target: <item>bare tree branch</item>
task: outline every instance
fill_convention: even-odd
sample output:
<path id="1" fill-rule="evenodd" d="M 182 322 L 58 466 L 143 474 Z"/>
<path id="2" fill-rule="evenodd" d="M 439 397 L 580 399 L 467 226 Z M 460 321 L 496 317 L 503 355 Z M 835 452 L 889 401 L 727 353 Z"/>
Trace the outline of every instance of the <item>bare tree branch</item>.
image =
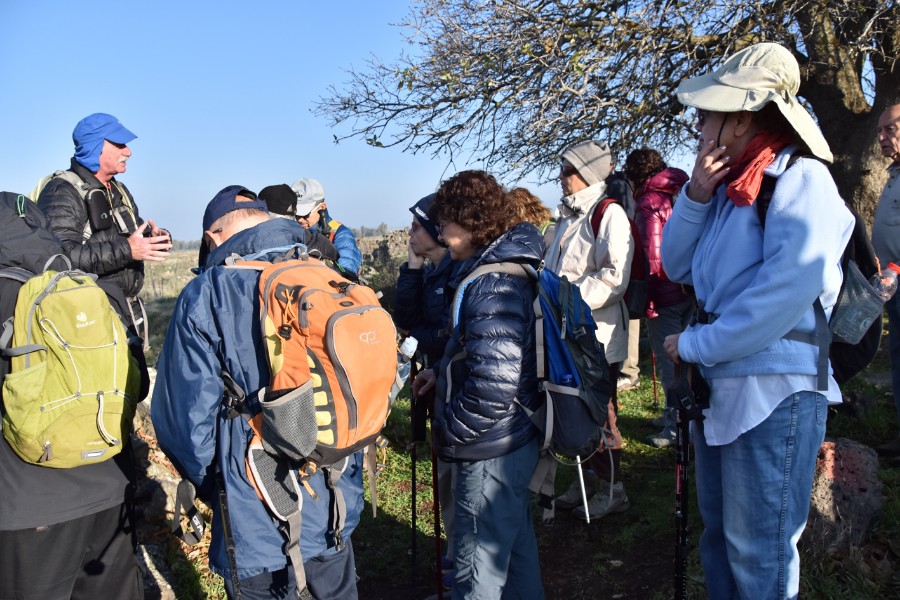
<path id="1" fill-rule="evenodd" d="M 712 69 L 727 55 L 758 41 L 777 41 L 792 50 L 802 67 L 801 95 L 818 117 L 824 133 L 841 158 L 849 122 L 860 129 L 860 144 L 873 145 L 876 112 L 898 95 L 900 38 L 897 0 L 580 0 L 421 0 L 401 25 L 411 48 L 391 64 L 372 58 L 362 70 L 350 70 L 348 82 L 330 88 L 315 110 L 350 132 L 335 138 L 359 137 L 374 145 L 479 161 L 506 177 L 535 172 L 546 176 L 555 168 L 560 151 L 579 139 L 602 138 L 621 150 L 648 144 L 666 152 L 693 140 L 691 121 L 674 95 L 680 80 Z M 859 203 L 871 202 L 873 182 L 866 183 L 867 197 L 848 191 L 859 183 L 860 169 L 836 165 L 843 193 Z M 853 147 L 849 157 L 859 157 L 860 147 Z"/>

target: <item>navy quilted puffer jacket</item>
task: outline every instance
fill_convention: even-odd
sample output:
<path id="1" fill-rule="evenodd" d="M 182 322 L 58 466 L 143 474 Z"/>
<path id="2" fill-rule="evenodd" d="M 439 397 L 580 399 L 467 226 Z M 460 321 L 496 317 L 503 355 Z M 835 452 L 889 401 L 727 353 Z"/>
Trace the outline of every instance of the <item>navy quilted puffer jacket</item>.
<path id="1" fill-rule="evenodd" d="M 528 278 L 502 273 L 487 273 L 467 285 L 459 309 L 459 327 L 453 332 L 437 369 L 436 415 L 435 424 L 437 454 L 446 461 L 466 461 L 483 460 L 502 456 L 521 448 L 537 436 L 537 431 L 523 410 L 514 404 L 514 398 L 533 410 L 538 403 L 533 302 L 536 290 L 534 282 Z M 482 264 L 516 262 L 538 267 L 544 251 L 543 238 L 535 227 L 521 222 L 460 266 L 458 277 L 449 286 L 448 293 L 452 293 L 469 273 Z M 464 349 L 466 358 L 451 363 L 451 359 Z"/>

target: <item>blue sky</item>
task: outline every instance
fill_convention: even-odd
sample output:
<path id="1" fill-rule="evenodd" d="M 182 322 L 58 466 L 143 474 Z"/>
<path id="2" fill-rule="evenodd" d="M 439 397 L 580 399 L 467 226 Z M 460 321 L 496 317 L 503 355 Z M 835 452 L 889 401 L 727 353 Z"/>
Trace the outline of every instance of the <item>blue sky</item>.
<path id="1" fill-rule="evenodd" d="M 402 28 L 392 26 L 408 13 L 408 2 L 395 0 L 308 2 L 304 0 L 244 2 L 225 0 L 128 2 L 43 0 L 28 1 L 0 0 L 0 38 L 5 42 L 0 57 L 0 189 L 28 194 L 40 177 L 68 166 L 73 150 L 71 132 L 78 120 L 94 112 L 108 112 L 139 136 L 130 146 L 134 154 L 120 179 L 133 191 L 142 215 L 171 230 L 177 240 L 199 239 L 204 206 L 221 187 L 238 183 L 257 191 L 268 184 L 289 183 L 300 177 L 314 177 L 323 183 L 333 216 L 351 226 L 386 224 L 399 227 L 409 223 L 408 206 L 437 187 L 441 179 L 469 165 L 459 162 L 448 168 L 447 159 L 408 155 L 395 148 L 377 150 L 354 138 L 335 146 L 332 135 L 349 133 L 348 128 L 334 130 L 309 110 L 330 85 L 346 82 L 348 67 L 363 68 L 366 59 L 374 55 L 391 62 L 405 46 Z M 551 207 L 559 197 L 558 187 L 524 181 Z"/>

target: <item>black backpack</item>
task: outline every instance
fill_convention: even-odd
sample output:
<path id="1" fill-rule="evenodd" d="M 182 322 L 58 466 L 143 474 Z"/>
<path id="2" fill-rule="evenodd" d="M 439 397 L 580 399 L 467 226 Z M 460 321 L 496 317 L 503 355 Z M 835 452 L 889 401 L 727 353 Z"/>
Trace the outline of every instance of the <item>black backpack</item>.
<path id="1" fill-rule="evenodd" d="M 7 192 L 0 192 L 0 269 L 12 269 L 23 270 L 29 274 L 42 273 L 49 258 L 58 255 L 64 255 L 65 251 L 62 244 L 50 230 L 47 218 L 37 206 L 24 195 Z M 22 283 L 12 279 L 0 278 L 0 323 L 13 316 L 18 293 Z M 0 382 L 10 370 L 10 362 L 8 357 L 0 355 Z M 66 268 L 61 260 L 58 264 L 60 269 Z"/>
<path id="2" fill-rule="evenodd" d="M 834 379 L 838 384 L 842 384 L 854 377 L 871 363 L 879 348 L 882 335 L 882 318 L 876 318 L 858 343 L 852 344 L 829 338 L 830 342 L 828 354 L 832 365 Z M 845 203 L 855 219 L 854 229 L 842 255 L 841 264 L 845 277 L 839 293 L 839 297 L 845 293 L 846 275 L 852 261 L 867 280 L 878 272 L 878 264 L 874 250 L 863 219 L 852 207 Z M 775 177 L 765 176 L 756 203 L 761 228 L 765 228 L 766 215 L 777 181 Z M 787 169 L 800 158 L 810 158 L 819 160 L 812 156 L 793 155 L 789 161 Z M 815 303 L 818 321 L 820 312 L 825 316 L 818 298 Z M 823 375 L 820 367 L 820 383 Z M 822 347 L 821 340 L 817 344 Z"/>

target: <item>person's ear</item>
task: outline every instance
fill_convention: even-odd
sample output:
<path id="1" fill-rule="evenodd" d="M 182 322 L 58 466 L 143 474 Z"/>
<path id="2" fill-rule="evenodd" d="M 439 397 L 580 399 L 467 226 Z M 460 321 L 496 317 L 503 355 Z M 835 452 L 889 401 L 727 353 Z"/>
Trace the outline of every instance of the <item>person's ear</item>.
<path id="1" fill-rule="evenodd" d="M 208 231 L 204 232 L 204 237 L 209 244 L 210 251 L 218 247 L 222 242 L 221 229 L 214 231 Z"/>
<path id="2" fill-rule="evenodd" d="M 745 136 L 749 133 L 752 135 L 756 133 L 756 129 L 754 126 L 754 113 L 747 111 L 740 111 L 732 115 L 734 136 L 739 137 Z"/>

